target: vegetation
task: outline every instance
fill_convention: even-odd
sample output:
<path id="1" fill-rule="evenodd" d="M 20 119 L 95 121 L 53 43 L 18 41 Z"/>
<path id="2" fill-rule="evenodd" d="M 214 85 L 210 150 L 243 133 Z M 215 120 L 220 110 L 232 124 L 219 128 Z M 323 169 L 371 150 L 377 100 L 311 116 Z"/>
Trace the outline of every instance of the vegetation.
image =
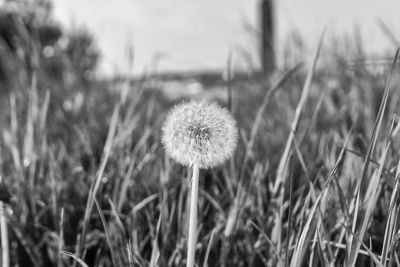
<path id="1" fill-rule="evenodd" d="M 399 266 L 399 175 L 400 171 L 399 102 L 399 68 L 388 60 L 381 65 L 364 63 L 368 59 L 358 41 L 343 44 L 322 41 L 311 64 L 289 65 L 269 78 L 243 78 L 227 81 L 226 96 L 232 96 L 231 101 L 221 101 L 223 105 L 230 107 L 239 127 L 238 147 L 232 160 L 224 166 L 200 172 L 199 207 L 196 264 L 202 266 Z M 15 29 L 9 45 L 3 35 L 0 43 L 1 71 L 0 125 L 1 135 L 0 148 L 1 200 L 5 202 L 9 233 L 11 266 L 183 266 L 186 258 L 189 182 L 192 171 L 169 160 L 160 143 L 161 126 L 168 108 L 174 104 L 159 91 L 147 86 L 146 80 L 115 82 L 101 82 L 83 74 L 95 70 L 97 55 L 88 37 L 74 43 L 70 34 L 60 30 L 54 43 L 45 46 L 24 21 L 24 14 L 2 11 L 1 15 L 10 17 Z M 90 64 L 79 61 L 85 58 L 93 59 Z M 287 56 L 289 63 L 299 55 Z"/>

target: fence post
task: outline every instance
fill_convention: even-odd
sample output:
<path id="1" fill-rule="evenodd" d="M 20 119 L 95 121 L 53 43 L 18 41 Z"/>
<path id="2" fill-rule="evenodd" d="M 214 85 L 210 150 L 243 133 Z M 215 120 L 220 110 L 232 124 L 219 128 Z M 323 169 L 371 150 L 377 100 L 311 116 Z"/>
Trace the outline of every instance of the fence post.
<path id="1" fill-rule="evenodd" d="M 269 74 L 275 70 L 276 63 L 275 60 L 275 33 L 274 0 L 262 0 L 261 5 L 261 15 L 260 13 L 261 21 L 261 57 L 262 70 L 264 74 Z"/>

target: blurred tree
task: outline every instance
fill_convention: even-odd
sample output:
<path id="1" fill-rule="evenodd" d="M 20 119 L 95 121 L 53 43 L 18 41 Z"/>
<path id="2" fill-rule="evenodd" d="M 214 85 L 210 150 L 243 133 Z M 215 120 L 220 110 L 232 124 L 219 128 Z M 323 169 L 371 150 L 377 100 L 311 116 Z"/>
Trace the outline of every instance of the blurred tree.
<path id="1" fill-rule="evenodd" d="M 69 34 L 68 43 L 65 51 L 67 56 L 70 60 L 72 69 L 76 71 L 76 78 L 80 81 L 85 83 L 88 81 L 90 81 L 98 64 L 99 53 L 95 46 L 94 47 L 93 36 L 87 30 L 83 29 L 76 29 Z"/>
<path id="2" fill-rule="evenodd" d="M 74 30 L 70 32 L 63 32 L 62 28 L 52 17 L 53 6 L 50 0 L 6 0 L 0 4 L 0 82 L 8 89 L 23 87 L 30 78 L 34 70 L 38 75 L 38 81 L 53 84 L 58 80 L 66 88 L 76 87 L 77 83 L 87 84 L 96 68 L 100 52 L 94 47 L 94 39 L 87 30 Z"/>

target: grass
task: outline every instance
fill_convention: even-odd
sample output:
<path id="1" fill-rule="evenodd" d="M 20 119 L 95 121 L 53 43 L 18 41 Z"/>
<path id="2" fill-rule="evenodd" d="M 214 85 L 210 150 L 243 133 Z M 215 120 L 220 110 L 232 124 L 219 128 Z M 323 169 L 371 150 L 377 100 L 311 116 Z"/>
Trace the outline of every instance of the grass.
<path id="1" fill-rule="evenodd" d="M 399 80 L 398 53 L 391 55 L 392 63 L 378 65 L 362 64 L 367 58 L 357 40 L 344 48 L 326 39 L 315 50 L 315 57 L 310 63 L 289 65 L 269 78 L 256 79 L 246 78 L 236 79 L 229 63 L 226 99 L 221 102 L 232 110 L 239 127 L 239 145 L 232 160 L 221 167 L 200 173 L 199 207 L 196 252 L 196 265 L 203 266 L 399 266 L 399 183 L 400 167 Z M 88 84 L 75 84 L 71 89 L 48 76 L 40 66 L 29 73 L 22 65 L 10 80 L 19 82 L 9 90 L 2 91 L 0 121 L 0 175 L 11 196 L 5 207 L 9 233 L 11 266 L 184 266 L 186 257 L 189 183 L 191 171 L 168 159 L 160 143 L 160 129 L 168 108 L 175 105 L 159 91 L 145 86 L 145 81 L 124 81 L 122 87 L 119 83 L 92 81 Z M 395 40 L 386 26 L 381 24 L 391 40 Z M 17 80 L 24 75 L 30 79 Z"/>

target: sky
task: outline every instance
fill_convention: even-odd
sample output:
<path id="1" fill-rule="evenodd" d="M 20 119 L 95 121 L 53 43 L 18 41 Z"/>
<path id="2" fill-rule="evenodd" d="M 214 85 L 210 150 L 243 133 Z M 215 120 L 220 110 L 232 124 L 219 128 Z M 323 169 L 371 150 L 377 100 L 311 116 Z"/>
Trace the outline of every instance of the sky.
<path id="1" fill-rule="evenodd" d="M 256 0 L 108 0 L 53 0 L 55 17 L 66 28 L 85 27 L 92 32 L 103 55 L 100 68 L 101 72 L 107 74 L 119 73 L 128 71 L 127 51 L 130 44 L 134 47 L 134 73 L 139 74 L 154 67 L 157 61 L 157 69 L 161 71 L 185 71 L 223 68 L 226 64 L 228 54 L 239 46 L 251 51 L 256 49 L 256 41 L 250 29 L 258 29 L 257 16 L 257 7 L 260 1 Z M 310 45 L 316 43 L 325 23 L 331 33 L 351 32 L 357 23 L 364 37 L 366 48 L 372 51 L 387 47 L 391 45 L 378 26 L 377 20 L 381 18 L 400 38 L 400 13 L 400 0 L 301 0 L 276 0 L 276 25 L 278 49 L 291 30 L 297 30 Z"/>

